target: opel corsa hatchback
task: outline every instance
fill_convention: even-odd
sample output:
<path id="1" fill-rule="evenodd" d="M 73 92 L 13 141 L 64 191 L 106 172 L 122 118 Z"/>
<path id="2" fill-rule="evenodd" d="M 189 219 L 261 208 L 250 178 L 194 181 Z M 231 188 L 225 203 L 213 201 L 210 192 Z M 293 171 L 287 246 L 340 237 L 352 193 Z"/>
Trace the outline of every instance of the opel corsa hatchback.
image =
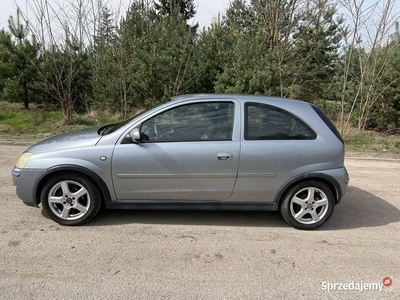
<path id="1" fill-rule="evenodd" d="M 90 221 L 98 212 L 102 205 L 109 209 L 178 209 L 279 211 L 289 224 L 300 229 L 314 229 L 325 223 L 332 215 L 335 205 L 340 203 L 350 179 L 344 165 L 344 146 L 342 138 L 335 127 L 317 106 L 304 102 L 286 99 L 239 95 L 188 95 L 176 97 L 171 101 L 136 116 L 125 122 L 60 135 L 42 141 L 26 150 L 18 160 L 12 174 L 18 197 L 27 205 L 38 207 L 40 203 L 47 215 L 56 222 L 63 225 L 79 225 Z"/>

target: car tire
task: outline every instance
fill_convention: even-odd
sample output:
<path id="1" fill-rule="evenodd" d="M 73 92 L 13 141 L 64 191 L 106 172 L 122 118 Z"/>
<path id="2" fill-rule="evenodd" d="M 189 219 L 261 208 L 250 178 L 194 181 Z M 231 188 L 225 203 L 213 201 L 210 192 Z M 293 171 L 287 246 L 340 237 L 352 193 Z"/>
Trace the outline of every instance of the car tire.
<path id="1" fill-rule="evenodd" d="M 42 207 L 47 216 L 56 222 L 62 225 L 72 226 L 85 224 L 95 217 L 101 208 L 102 200 L 102 196 L 94 182 L 88 177 L 78 173 L 69 172 L 67 173 L 61 173 L 51 177 L 45 184 L 41 192 L 41 199 Z"/>
<path id="2" fill-rule="evenodd" d="M 317 228 L 326 223 L 331 216 L 333 212 L 335 204 L 334 195 L 328 186 L 322 182 L 314 180 L 308 180 L 296 184 L 289 189 L 284 195 L 280 208 L 280 212 L 287 223 L 298 229 L 308 230 Z"/>

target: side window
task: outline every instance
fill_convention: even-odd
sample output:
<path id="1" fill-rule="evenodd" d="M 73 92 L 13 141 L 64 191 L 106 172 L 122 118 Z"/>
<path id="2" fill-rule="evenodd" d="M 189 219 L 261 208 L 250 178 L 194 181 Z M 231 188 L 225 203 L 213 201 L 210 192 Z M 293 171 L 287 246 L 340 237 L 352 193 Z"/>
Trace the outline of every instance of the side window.
<path id="1" fill-rule="evenodd" d="M 231 140 L 233 127 L 234 104 L 230 102 L 205 102 L 199 103 L 183 105 L 163 112 L 143 123 L 141 128 L 142 142 L 162 142 L 185 141 L 223 140 Z"/>
<path id="2" fill-rule="evenodd" d="M 259 103 L 245 103 L 245 129 L 244 138 L 247 140 L 295 140 L 316 139 L 316 134 L 310 127 L 297 117 L 285 110 L 270 105 Z"/>

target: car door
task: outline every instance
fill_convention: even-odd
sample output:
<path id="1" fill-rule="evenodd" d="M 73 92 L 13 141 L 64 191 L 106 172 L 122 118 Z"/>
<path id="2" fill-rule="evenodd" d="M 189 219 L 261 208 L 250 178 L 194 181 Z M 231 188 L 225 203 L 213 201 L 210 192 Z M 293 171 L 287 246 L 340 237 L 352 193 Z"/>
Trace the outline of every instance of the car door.
<path id="1" fill-rule="evenodd" d="M 141 143 L 117 144 L 114 150 L 112 166 L 113 181 L 118 200 L 179 200 L 216 201 L 227 200 L 231 196 L 236 180 L 239 162 L 240 140 L 240 106 L 236 101 L 217 100 L 213 101 L 204 101 L 179 104 L 143 121 L 140 126 Z"/>

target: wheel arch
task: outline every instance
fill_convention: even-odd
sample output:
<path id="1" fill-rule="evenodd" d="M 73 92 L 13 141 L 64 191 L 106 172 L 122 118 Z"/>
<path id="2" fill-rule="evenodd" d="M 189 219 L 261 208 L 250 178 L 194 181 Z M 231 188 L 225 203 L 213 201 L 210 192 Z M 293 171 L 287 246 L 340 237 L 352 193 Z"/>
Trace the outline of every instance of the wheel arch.
<path id="1" fill-rule="evenodd" d="M 62 173 L 71 172 L 82 174 L 88 177 L 93 181 L 100 190 L 103 196 L 103 202 L 107 202 L 111 201 L 111 197 L 110 192 L 102 178 L 94 172 L 84 167 L 75 165 L 58 165 L 60 166 L 55 166 L 48 169 L 40 175 L 36 181 L 34 188 L 33 195 L 34 203 L 37 207 L 41 201 L 40 196 L 41 191 L 48 179 L 56 174 Z"/>
<path id="2" fill-rule="evenodd" d="M 280 206 L 286 192 L 296 184 L 305 181 L 310 180 L 314 180 L 319 181 L 327 185 L 331 191 L 335 198 L 335 204 L 340 203 L 342 195 L 342 190 L 339 184 L 336 179 L 329 175 L 322 173 L 314 172 L 316 173 L 307 173 L 296 176 L 291 179 L 284 184 L 279 190 L 275 198 L 274 203 L 278 203 L 277 207 Z"/>

